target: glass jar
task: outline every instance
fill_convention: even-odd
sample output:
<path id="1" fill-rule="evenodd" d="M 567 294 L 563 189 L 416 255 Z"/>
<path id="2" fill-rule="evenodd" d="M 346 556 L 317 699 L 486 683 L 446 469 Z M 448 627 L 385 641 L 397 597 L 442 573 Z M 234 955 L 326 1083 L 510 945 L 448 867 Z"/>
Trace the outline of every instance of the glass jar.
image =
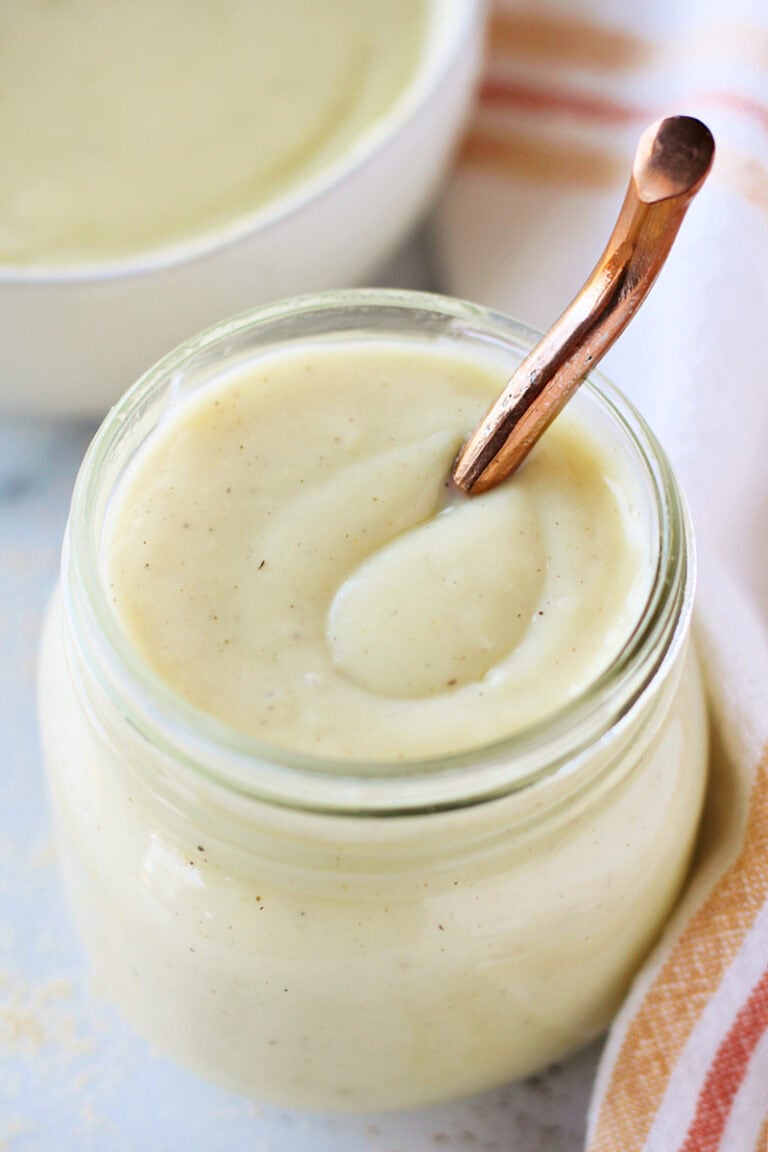
<path id="1" fill-rule="evenodd" d="M 378 339 L 429 343 L 504 356 L 511 371 L 537 335 L 500 315 L 440 297 L 396 292 L 347 292 L 288 301 L 230 321 L 179 348 L 148 373 L 107 417 L 87 455 L 77 482 L 64 547 L 61 583 L 47 619 L 40 668 L 40 713 L 62 861 L 71 900 L 101 985 L 142 1033 L 180 1061 L 225 1086 L 282 1105 L 338 1110 L 400 1108 L 476 1092 L 544 1066 L 605 1028 L 675 902 L 688 868 L 705 782 L 706 722 L 696 663 L 688 641 L 694 581 L 691 532 L 685 506 L 662 450 L 639 416 L 607 382 L 594 376 L 575 398 L 638 476 L 655 565 L 651 593 L 632 636 L 606 672 L 556 714 L 498 743 L 439 760 L 393 764 L 331 763 L 261 745 L 188 705 L 150 672 L 130 646 L 110 610 L 99 559 L 110 496 L 141 445 L 174 406 L 216 376 L 286 343 Z"/>

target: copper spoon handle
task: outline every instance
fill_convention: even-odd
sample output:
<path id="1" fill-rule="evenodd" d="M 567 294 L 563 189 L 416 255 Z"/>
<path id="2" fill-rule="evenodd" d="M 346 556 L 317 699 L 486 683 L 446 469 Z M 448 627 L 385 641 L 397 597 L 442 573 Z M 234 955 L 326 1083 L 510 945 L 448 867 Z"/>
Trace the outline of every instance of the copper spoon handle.
<path id="1" fill-rule="evenodd" d="M 660 120 L 645 131 L 638 144 L 627 194 L 610 239 L 594 271 L 571 304 L 517 368 L 506 387 L 462 447 L 453 468 L 453 480 L 467 495 L 478 494 L 499 484 L 517 468 L 544 431 L 625 328 L 653 284 L 666 259 L 689 204 L 709 173 L 714 155 L 714 140 L 706 126 L 694 118 L 678 116 Z"/>

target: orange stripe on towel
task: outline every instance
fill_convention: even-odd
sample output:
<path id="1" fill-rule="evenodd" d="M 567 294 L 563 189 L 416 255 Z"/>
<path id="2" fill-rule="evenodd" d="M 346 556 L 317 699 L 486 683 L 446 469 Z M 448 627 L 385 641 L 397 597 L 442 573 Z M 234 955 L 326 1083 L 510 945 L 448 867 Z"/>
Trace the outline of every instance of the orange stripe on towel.
<path id="1" fill-rule="evenodd" d="M 594 187 L 606 187 L 626 178 L 626 164 L 622 157 L 610 152 L 592 147 L 572 147 L 565 143 L 549 142 L 520 135 L 492 132 L 474 128 L 465 139 L 458 158 L 459 164 L 464 167 L 483 169 L 501 177 L 510 177 L 545 183 Z"/>
<path id="2" fill-rule="evenodd" d="M 497 8 L 492 14 L 489 25 L 489 42 L 491 54 L 506 58 L 519 58 L 565 64 L 573 64 L 608 70 L 626 70 L 638 67 L 653 57 L 656 47 L 650 42 L 632 35 L 571 16 L 548 16 L 540 14 L 533 9 L 513 11 Z"/>
<path id="3" fill-rule="evenodd" d="M 746 1074 L 750 1059 L 768 1025 L 768 968 L 766 970 L 744 1006 L 738 1014 L 730 1031 L 720 1046 L 706 1078 L 693 1121 L 680 1152 L 717 1152 L 722 1138 L 733 1103 Z"/>
<path id="4" fill-rule="evenodd" d="M 765 757 L 760 765 L 750 799 L 749 812 L 742 851 L 689 922 L 657 976 L 633 1020 L 629 1023 L 598 1116 L 589 1152 L 639 1152 L 645 1142 L 664 1095 L 671 1072 L 703 1010 L 719 986 L 727 968 L 738 953 L 762 905 L 768 897 L 768 762 Z"/>
<path id="5" fill-rule="evenodd" d="M 505 78 L 489 78 L 480 87 L 480 103 L 487 106 L 511 107 L 527 111 L 555 112 L 604 124 L 616 125 L 653 120 L 658 114 L 655 109 L 630 105 L 588 93 L 549 86 L 545 87 Z"/>
<path id="6" fill-rule="evenodd" d="M 768 1115 L 761 1130 L 761 1132 L 754 1150 L 754 1152 L 768 1152 Z"/>
<path id="7" fill-rule="evenodd" d="M 565 13 L 544 15 L 534 10 L 508 10 L 497 7 L 489 21 L 489 47 L 491 57 L 510 62 L 520 60 L 527 63 L 560 65 L 606 73 L 629 72 L 651 64 L 671 68 L 693 61 L 714 59 L 733 60 L 761 71 L 768 70 L 768 30 L 756 24 L 718 22 L 687 30 L 684 35 L 656 42 L 613 27 L 605 27 Z"/>

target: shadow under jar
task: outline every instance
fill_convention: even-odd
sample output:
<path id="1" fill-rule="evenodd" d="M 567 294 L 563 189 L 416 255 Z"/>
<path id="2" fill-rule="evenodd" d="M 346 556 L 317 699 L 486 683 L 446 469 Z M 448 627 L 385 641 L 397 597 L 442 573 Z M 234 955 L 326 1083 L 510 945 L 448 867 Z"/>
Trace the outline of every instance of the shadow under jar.
<path id="1" fill-rule="evenodd" d="M 39 681 L 42 731 L 67 889 L 100 983 L 141 1033 L 179 1061 L 229 1088 L 287 1106 L 335 1110 L 389 1109 L 418 1105 L 480 1091 L 537 1069 L 582 1044 L 607 1025 L 671 910 L 686 875 L 702 803 L 707 746 L 703 697 L 689 634 L 694 581 L 691 530 L 680 493 L 659 444 L 629 404 L 602 378 L 592 378 L 572 403 L 633 475 L 650 546 L 649 590 L 634 628 L 607 668 L 555 712 L 497 741 L 428 759 L 386 762 L 337 760 L 269 747 L 193 707 L 150 670 L 111 610 L 103 558 L 110 505 L 136 455 L 175 409 L 220 377 L 279 349 L 374 340 L 496 360 L 507 371 L 523 357 L 537 335 L 505 317 L 440 297 L 394 292 L 351 292 L 301 298 L 226 323 L 178 349 L 147 374 L 111 413 L 94 440 L 78 479 L 64 546 L 61 583 L 46 620 Z"/>

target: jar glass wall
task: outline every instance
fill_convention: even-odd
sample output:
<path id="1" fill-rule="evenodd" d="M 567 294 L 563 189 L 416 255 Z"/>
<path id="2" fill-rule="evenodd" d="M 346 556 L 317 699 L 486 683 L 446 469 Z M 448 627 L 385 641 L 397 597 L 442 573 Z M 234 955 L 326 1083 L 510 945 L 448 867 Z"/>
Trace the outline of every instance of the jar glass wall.
<path id="1" fill-rule="evenodd" d="M 100 981 L 140 1031 L 187 1065 L 231 1088 L 290 1106 L 338 1109 L 396 1108 L 478 1091 L 533 1070 L 584 1042 L 607 1024 L 675 901 L 687 869 L 705 787 L 706 727 L 698 674 L 688 639 L 694 583 L 690 530 L 681 496 L 659 446 L 633 409 L 603 380 L 590 380 L 574 402 L 631 467 L 644 501 L 645 528 L 654 537 L 652 586 L 641 619 L 608 670 L 552 716 L 490 746 L 427 761 L 392 764 L 324 761 L 264 746 L 189 706 L 149 671 L 122 632 L 108 602 L 101 559 L 109 501 L 146 437 L 194 390 L 278 347 L 370 340 L 408 342 L 504 358 L 512 369 L 536 335 L 501 316 L 442 298 L 391 291 L 328 294 L 281 304 L 222 325 L 168 356 L 123 399 L 99 431 L 78 479 L 65 543 L 61 585 L 48 616 L 40 670 L 41 723 L 65 873 L 71 899 Z"/>

